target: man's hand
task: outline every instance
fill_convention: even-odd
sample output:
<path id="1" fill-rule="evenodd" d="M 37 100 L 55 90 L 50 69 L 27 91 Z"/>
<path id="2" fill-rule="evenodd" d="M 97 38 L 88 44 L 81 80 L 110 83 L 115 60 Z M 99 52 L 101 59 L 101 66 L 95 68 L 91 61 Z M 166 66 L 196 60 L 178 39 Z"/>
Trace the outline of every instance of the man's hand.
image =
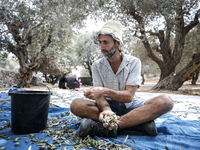
<path id="1" fill-rule="evenodd" d="M 102 87 L 94 87 L 87 90 L 84 90 L 84 96 L 90 99 L 96 100 L 103 96 L 103 92 L 104 88 Z"/>
<path id="2" fill-rule="evenodd" d="M 116 115 L 113 111 L 109 110 L 104 110 L 106 111 L 102 111 L 99 116 L 99 120 L 102 121 L 104 119 L 106 118 L 104 117 L 111 117 L 111 116 L 115 118 L 119 118 L 120 117 Z M 118 122 L 113 123 L 115 124 L 109 125 L 109 123 L 108 122 L 104 122 L 103 125 L 106 129 L 107 126 L 109 130 L 112 130 L 116 125 L 117 127 Z"/>

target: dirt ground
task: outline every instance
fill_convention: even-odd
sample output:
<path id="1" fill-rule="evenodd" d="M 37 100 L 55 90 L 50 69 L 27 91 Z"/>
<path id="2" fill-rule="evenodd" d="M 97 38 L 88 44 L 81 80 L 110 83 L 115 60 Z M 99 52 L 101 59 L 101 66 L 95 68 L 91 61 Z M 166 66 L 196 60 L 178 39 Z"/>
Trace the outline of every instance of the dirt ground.
<path id="1" fill-rule="evenodd" d="M 151 90 L 154 85 L 159 81 L 157 80 L 145 80 L 145 82 L 138 90 L 137 88 L 137 92 L 143 92 L 158 93 L 162 93 L 175 94 L 192 95 L 196 95 L 200 96 L 200 81 L 198 81 L 196 85 L 192 85 L 190 81 L 185 82 L 183 86 L 182 87 L 178 89 L 178 91 L 161 90 L 159 91 L 155 90 Z M 82 85 L 80 89 L 84 89 L 91 88 L 91 86 L 86 86 Z"/>
<path id="2" fill-rule="evenodd" d="M 178 89 L 178 91 L 159 90 L 161 91 L 154 90 L 151 90 L 151 88 L 159 81 L 155 80 L 146 80 L 144 84 L 142 85 L 141 86 L 137 91 L 140 92 L 146 92 L 157 93 L 155 92 L 159 93 L 157 92 L 161 93 L 176 94 L 191 95 L 196 95 L 200 96 L 200 81 L 198 81 L 196 85 L 192 85 L 191 82 L 192 81 L 188 81 L 184 83 L 182 87 Z"/>
<path id="3" fill-rule="evenodd" d="M 155 90 L 151 90 L 154 85 L 159 81 L 157 80 L 145 80 L 145 83 L 142 85 L 141 86 L 137 91 L 138 92 L 143 92 L 158 93 L 162 93 L 175 94 L 192 95 L 196 95 L 200 96 L 200 81 L 199 79 L 196 85 L 191 85 L 191 81 L 189 81 L 185 82 L 183 86 L 176 91 L 161 90 L 159 91 Z M 38 89 L 43 90 L 47 88 L 44 86 L 32 86 L 31 89 Z M 91 86 L 81 85 L 81 88 L 78 90 L 83 90 L 89 88 L 91 88 Z M 0 88 L 0 91 L 5 91 L 9 90 L 9 88 Z M 60 89 L 56 86 L 57 85 L 53 86 L 53 89 Z"/>
<path id="4" fill-rule="evenodd" d="M 159 91 L 155 90 L 151 90 L 154 85 L 159 81 L 157 80 L 145 80 L 145 82 L 138 90 L 137 88 L 137 92 L 143 92 L 158 93 L 162 93 L 175 94 L 192 95 L 196 95 L 200 96 L 200 81 L 198 81 L 196 85 L 192 85 L 190 81 L 185 82 L 183 86 L 176 91 L 161 90 Z M 86 88 L 83 84 L 81 87 L 81 89 L 84 89 L 91 88 L 91 86 L 86 86 Z"/>

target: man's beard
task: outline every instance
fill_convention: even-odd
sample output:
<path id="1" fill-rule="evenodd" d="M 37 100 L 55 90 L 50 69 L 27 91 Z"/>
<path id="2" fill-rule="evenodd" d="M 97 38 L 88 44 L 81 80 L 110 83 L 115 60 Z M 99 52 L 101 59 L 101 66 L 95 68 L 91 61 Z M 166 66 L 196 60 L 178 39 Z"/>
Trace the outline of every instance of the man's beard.
<path id="1" fill-rule="evenodd" d="M 107 55 L 102 54 L 105 56 L 103 57 L 110 58 L 114 55 L 117 50 L 115 43 L 112 48 L 109 50 L 102 49 L 101 52 L 107 52 Z"/>

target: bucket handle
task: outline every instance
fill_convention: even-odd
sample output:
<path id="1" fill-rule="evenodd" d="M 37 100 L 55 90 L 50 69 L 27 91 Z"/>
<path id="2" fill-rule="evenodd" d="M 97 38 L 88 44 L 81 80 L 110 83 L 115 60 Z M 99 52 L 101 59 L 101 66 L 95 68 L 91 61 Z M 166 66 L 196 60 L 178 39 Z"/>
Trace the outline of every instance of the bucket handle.
<path id="1" fill-rule="evenodd" d="M 31 84 L 40 84 L 46 86 L 49 91 L 51 94 L 52 95 L 53 90 L 46 85 L 46 84 L 35 82 L 31 82 L 29 83 L 25 83 L 18 86 L 19 89 L 22 85 Z"/>

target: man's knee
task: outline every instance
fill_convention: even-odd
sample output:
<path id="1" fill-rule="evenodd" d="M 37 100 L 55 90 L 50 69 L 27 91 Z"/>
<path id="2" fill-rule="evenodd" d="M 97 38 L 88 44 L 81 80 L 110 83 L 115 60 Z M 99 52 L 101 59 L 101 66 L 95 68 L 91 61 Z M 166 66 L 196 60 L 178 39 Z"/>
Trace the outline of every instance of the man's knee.
<path id="1" fill-rule="evenodd" d="M 77 110 L 81 107 L 80 106 L 82 99 L 74 99 L 71 104 L 70 107 L 71 112 L 75 114 L 76 114 Z"/>
<path id="2" fill-rule="evenodd" d="M 158 99 L 159 104 L 161 107 L 162 108 L 167 112 L 171 111 L 173 107 L 173 101 L 170 96 L 164 95 L 160 95 Z"/>
<path id="3" fill-rule="evenodd" d="M 168 111 L 172 110 L 173 106 L 173 101 L 169 96 L 162 94 L 164 95 L 160 95 L 147 101 L 145 104 L 152 104 L 157 107 L 154 109 L 158 109 L 161 110 L 166 113 L 166 112 L 170 112 Z"/>

